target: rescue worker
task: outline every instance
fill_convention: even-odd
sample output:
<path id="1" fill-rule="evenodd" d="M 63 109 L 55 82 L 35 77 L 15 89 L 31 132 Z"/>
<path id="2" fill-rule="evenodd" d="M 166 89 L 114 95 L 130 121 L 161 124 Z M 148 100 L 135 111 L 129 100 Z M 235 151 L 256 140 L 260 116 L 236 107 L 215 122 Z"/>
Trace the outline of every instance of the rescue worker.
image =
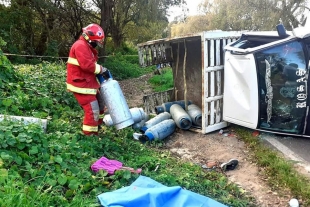
<path id="1" fill-rule="evenodd" d="M 104 101 L 100 95 L 99 89 L 100 85 L 96 76 L 101 74 L 106 79 L 110 78 L 110 73 L 108 69 L 97 64 L 98 57 L 98 53 L 96 49 L 97 46 L 102 47 L 105 36 L 103 29 L 98 24 L 90 24 L 82 29 L 82 34 L 78 40 L 71 47 L 67 64 L 67 80 L 66 82 L 68 91 L 72 92 L 80 106 L 84 109 L 84 114 L 83 125 L 82 130 L 85 135 L 98 135 L 98 128 L 103 123 L 104 109 Z"/>

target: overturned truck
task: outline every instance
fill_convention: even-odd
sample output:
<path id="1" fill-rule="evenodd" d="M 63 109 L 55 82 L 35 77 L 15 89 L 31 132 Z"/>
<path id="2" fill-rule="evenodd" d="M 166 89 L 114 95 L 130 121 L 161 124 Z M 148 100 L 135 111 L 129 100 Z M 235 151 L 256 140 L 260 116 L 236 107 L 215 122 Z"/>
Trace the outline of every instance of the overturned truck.
<path id="1" fill-rule="evenodd" d="M 155 40 L 138 44 L 140 65 L 143 67 L 151 65 L 166 64 L 172 67 L 174 82 L 174 88 L 168 91 L 154 94 L 144 97 L 145 104 L 144 108 L 147 113 L 154 112 L 154 106 L 168 101 L 189 100 L 202 108 L 202 128 L 198 131 L 204 134 L 226 127 L 230 123 L 258 130 L 280 134 L 310 137 L 309 103 L 308 92 L 309 86 L 308 82 L 310 47 L 310 32 L 303 26 L 287 32 L 282 25 L 277 25 L 276 30 L 265 32 L 209 31 L 180 37 Z"/>

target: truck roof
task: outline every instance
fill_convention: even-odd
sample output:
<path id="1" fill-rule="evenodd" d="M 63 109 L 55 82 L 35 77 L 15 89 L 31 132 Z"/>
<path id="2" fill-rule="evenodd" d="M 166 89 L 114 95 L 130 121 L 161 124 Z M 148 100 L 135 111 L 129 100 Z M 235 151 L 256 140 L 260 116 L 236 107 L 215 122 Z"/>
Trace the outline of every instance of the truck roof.
<path id="1" fill-rule="evenodd" d="M 291 31 L 286 31 L 287 34 L 292 37 L 302 38 L 306 38 L 310 36 L 310 28 L 303 27 L 299 27 L 297 28 L 296 28 Z M 268 37 L 266 36 L 273 37 L 278 37 L 279 35 L 277 31 L 248 31 L 243 33 L 243 34 L 249 36 L 261 36 Z"/>

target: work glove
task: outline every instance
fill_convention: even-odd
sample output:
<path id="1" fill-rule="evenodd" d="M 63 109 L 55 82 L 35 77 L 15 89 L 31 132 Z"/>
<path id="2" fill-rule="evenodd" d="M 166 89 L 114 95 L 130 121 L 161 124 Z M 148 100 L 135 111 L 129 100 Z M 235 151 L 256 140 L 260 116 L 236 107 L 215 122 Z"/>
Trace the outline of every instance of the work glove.
<path id="1" fill-rule="evenodd" d="M 111 76 L 110 71 L 106 68 L 101 66 L 101 70 L 100 73 L 106 81 L 108 79 L 111 78 Z"/>

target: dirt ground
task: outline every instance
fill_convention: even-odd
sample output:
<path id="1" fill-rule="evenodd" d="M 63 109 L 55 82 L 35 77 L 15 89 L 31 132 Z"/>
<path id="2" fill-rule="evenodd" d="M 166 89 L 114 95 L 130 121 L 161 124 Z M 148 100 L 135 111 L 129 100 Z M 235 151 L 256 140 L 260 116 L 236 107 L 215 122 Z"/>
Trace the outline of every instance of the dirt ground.
<path id="1" fill-rule="evenodd" d="M 219 131 L 208 134 L 203 134 L 191 131 L 185 131 L 178 128 L 173 135 L 165 139 L 167 146 L 174 155 L 180 158 L 197 164 L 204 165 L 211 162 L 216 161 L 220 163 L 229 161 L 231 159 L 237 159 L 239 163 L 236 169 L 230 171 L 226 171 L 225 174 L 230 181 L 235 183 L 239 186 L 246 192 L 255 198 L 258 206 L 261 207 L 282 207 L 289 206 L 288 202 L 293 197 L 287 192 L 277 192 L 269 187 L 266 180 L 261 173 L 261 169 L 256 166 L 250 159 L 251 152 L 247 148 L 243 142 L 239 140 L 234 133 L 230 130 L 229 133 L 219 134 Z M 149 74 L 133 79 L 121 81 L 119 83 L 125 97 L 130 108 L 135 107 L 143 107 L 143 95 L 147 95 L 152 93 L 152 90 L 146 81 L 154 74 Z"/>

